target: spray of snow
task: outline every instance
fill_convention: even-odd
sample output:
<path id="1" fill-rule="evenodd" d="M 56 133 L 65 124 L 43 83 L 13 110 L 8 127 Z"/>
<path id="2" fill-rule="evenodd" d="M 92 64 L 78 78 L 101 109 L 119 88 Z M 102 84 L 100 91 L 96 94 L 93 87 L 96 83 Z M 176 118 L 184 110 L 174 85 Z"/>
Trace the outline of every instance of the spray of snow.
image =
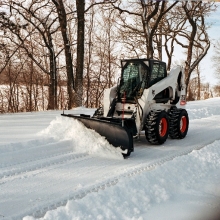
<path id="1" fill-rule="evenodd" d="M 59 116 L 55 119 L 51 121 L 50 125 L 45 129 L 38 134 L 46 138 L 54 138 L 57 142 L 62 141 L 68 141 L 73 147 L 74 151 L 82 153 L 87 153 L 91 155 L 116 159 L 123 159 L 122 152 L 121 148 L 116 148 L 109 144 L 108 141 L 93 130 L 87 128 L 80 122 L 74 119 Z"/>

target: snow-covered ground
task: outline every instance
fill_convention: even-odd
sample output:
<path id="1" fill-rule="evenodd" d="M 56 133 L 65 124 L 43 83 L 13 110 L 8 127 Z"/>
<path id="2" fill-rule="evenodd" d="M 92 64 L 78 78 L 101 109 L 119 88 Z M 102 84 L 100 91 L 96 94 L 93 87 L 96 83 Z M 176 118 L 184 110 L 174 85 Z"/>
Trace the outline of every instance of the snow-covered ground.
<path id="1" fill-rule="evenodd" d="M 11 219 L 21 219 L 25 220 L 42 219 L 60 220 L 73 219 L 104 219 L 163 220 L 220 220 L 220 97 L 207 100 L 187 103 L 187 109 L 190 119 L 190 125 L 188 133 L 185 139 L 179 140 L 168 139 L 162 146 L 154 146 L 147 143 L 143 134 L 139 140 L 134 141 L 135 150 L 128 159 L 124 160 L 121 155 L 119 150 L 110 146 L 103 137 L 84 127 L 78 122 L 72 119 L 60 116 L 61 111 L 54 111 L 30 113 L 8 114 L 0 115 L 0 220 Z M 91 114 L 94 110 L 82 108 L 78 108 L 70 112 Z"/>

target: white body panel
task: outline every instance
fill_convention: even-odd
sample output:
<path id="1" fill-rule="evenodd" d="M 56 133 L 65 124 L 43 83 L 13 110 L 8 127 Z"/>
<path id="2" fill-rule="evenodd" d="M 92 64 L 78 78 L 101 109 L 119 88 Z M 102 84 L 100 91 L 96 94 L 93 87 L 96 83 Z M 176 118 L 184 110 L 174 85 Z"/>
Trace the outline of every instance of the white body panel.
<path id="1" fill-rule="evenodd" d="M 167 111 L 172 107 L 170 106 L 175 106 L 180 107 L 181 102 L 183 99 L 183 104 L 185 104 L 186 87 L 185 86 L 183 69 L 179 65 L 171 70 L 167 77 L 156 83 L 147 89 L 144 89 L 142 96 L 138 99 L 136 103 L 126 103 L 117 102 L 115 109 L 114 116 L 112 117 L 123 118 L 121 117 L 128 118 L 135 117 L 136 127 L 139 135 L 142 129 L 143 131 L 145 121 L 147 116 L 151 110 L 163 110 Z M 104 95 L 104 116 L 107 116 L 109 109 L 111 103 L 117 94 L 117 86 L 105 90 Z M 169 90 L 169 100 L 164 103 L 162 102 L 158 103 L 154 100 L 155 96 L 166 88 L 170 89 Z M 174 104 L 171 103 L 177 98 L 179 98 L 178 102 Z M 180 78 L 178 81 L 179 73 L 182 73 Z M 182 105 L 181 108 L 185 108 Z"/>

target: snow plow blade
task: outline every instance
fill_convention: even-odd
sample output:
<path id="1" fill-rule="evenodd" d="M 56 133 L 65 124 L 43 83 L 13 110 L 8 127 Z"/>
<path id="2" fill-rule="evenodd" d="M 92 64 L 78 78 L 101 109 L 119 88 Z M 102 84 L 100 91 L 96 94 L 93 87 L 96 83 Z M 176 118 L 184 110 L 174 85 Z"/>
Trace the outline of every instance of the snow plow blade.
<path id="1" fill-rule="evenodd" d="M 88 128 L 94 130 L 102 136 L 104 136 L 110 144 L 111 144 L 115 147 L 121 147 L 122 150 L 127 150 L 127 153 L 124 153 L 128 155 L 133 151 L 133 136 L 132 131 L 133 130 L 129 129 L 130 125 L 134 123 L 134 121 L 128 120 L 127 123 L 125 119 L 124 123 L 124 127 L 122 127 L 121 122 L 119 119 L 109 118 L 105 117 L 99 118 L 93 118 L 88 115 L 83 115 L 82 113 L 79 117 L 79 115 L 67 114 L 62 114 L 60 115 L 72 118 L 73 118 L 81 122 Z"/>

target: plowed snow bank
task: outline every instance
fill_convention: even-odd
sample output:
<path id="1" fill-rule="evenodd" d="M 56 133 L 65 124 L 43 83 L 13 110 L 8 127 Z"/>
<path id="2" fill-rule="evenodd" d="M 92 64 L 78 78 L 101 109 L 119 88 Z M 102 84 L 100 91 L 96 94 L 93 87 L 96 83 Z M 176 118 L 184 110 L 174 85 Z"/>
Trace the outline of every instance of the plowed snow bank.
<path id="1" fill-rule="evenodd" d="M 46 138 L 53 138 L 58 141 L 68 140 L 70 145 L 72 145 L 73 149 L 78 152 L 82 153 L 86 153 L 102 157 L 112 158 L 119 159 L 123 159 L 122 152 L 120 148 L 116 148 L 109 144 L 106 139 L 94 131 L 85 127 L 82 123 L 74 119 L 59 116 L 55 118 L 57 119 L 52 120 L 49 126 L 38 134 Z"/>
<path id="2" fill-rule="evenodd" d="M 219 115 L 220 111 L 220 99 L 218 96 L 217 98 L 213 98 L 205 100 L 202 100 L 190 102 L 186 106 L 189 116 L 190 120 L 197 119 L 206 118 L 215 115 Z"/>

